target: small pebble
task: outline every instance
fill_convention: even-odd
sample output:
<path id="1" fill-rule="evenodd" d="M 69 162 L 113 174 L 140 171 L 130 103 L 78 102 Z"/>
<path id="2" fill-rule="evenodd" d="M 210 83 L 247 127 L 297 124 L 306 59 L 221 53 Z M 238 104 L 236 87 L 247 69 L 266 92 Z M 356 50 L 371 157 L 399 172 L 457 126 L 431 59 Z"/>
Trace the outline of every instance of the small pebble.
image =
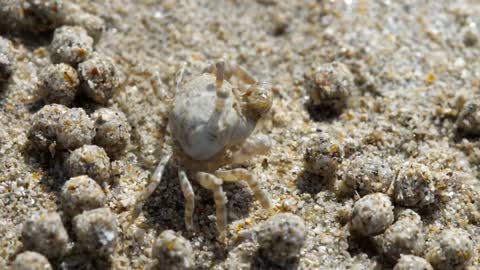
<path id="1" fill-rule="evenodd" d="M 116 246 L 118 233 L 117 228 L 117 221 L 115 215 L 107 208 L 99 208 L 97 209 L 85 211 L 81 214 L 73 218 L 73 229 L 77 242 L 81 248 L 93 256 L 100 257 L 107 257 L 112 254 Z"/>
<path id="2" fill-rule="evenodd" d="M 380 251 L 386 256 L 394 260 L 399 259 L 401 254 L 422 255 L 425 247 L 425 234 L 421 218 L 417 213 L 410 209 L 406 209 L 399 213 L 396 221 L 381 235 L 377 236 L 375 240 L 377 241 Z"/>
<path id="3" fill-rule="evenodd" d="M 154 269 L 177 270 L 192 269 L 194 265 L 193 260 L 193 254 L 192 247 L 189 241 L 180 235 L 171 230 L 167 230 L 162 232 L 155 242 L 152 248 L 152 258 L 156 260 L 156 264 Z"/>
<path id="4" fill-rule="evenodd" d="M 460 112 L 457 118 L 456 123 L 456 130 L 459 135 L 464 136 L 480 136 L 480 101 L 478 101 L 478 96 L 472 100 L 466 103 Z"/>
<path id="5" fill-rule="evenodd" d="M 57 136 L 57 126 L 63 114 L 69 110 L 68 108 L 62 105 L 56 104 L 49 104 L 51 105 L 46 105 L 33 115 L 32 120 L 32 125 L 29 130 L 27 135 L 29 139 L 33 144 L 37 148 L 45 151 L 50 149 L 50 152 L 53 152 L 55 148 Z"/>
<path id="6" fill-rule="evenodd" d="M 426 258 L 436 270 L 459 269 L 464 269 L 468 264 L 474 253 L 474 243 L 469 233 L 462 229 L 447 229 L 442 231 L 432 246 L 427 252 L 425 256 Z"/>
<path id="7" fill-rule="evenodd" d="M 57 140 L 58 146 L 62 149 L 75 149 L 80 147 L 86 144 L 90 144 L 95 136 L 95 131 L 94 127 L 93 122 L 90 118 L 82 108 L 71 108 L 62 114 L 56 127 Z"/>
<path id="8" fill-rule="evenodd" d="M 436 190 L 433 176 L 428 167 L 422 164 L 415 162 L 407 162 L 402 167 L 394 183 L 394 199 L 397 204 L 408 207 L 421 207 L 429 205 L 435 202 L 435 194 Z"/>
<path id="9" fill-rule="evenodd" d="M 389 187 L 391 183 L 395 178 L 395 174 L 394 172 L 386 160 L 377 156 L 372 155 L 367 156 L 363 155 L 358 155 L 343 162 L 343 167 L 339 176 L 349 194 L 352 194 L 356 190 L 361 196 L 371 193 L 381 192 L 385 193 Z"/>
<path id="10" fill-rule="evenodd" d="M 285 14 L 278 10 L 273 10 L 270 15 L 270 21 L 272 25 L 272 33 L 274 36 L 278 36 L 282 35 L 286 33 L 291 22 L 291 18 L 289 17 Z"/>
<path id="11" fill-rule="evenodd" d="M 105 21 L 101 18 L 97 16 L 84 11 L 78 10 L 79 11 L 67 15 L 66 19 L 65 24 L 70 25 L 83 27 L 87 31 L 88 35 L 92 37 L 96 43 L 100 39 L 105 28 Z"/>
<path id="12" fill-rule="evenodd" d="M 13 73 L 15 56 L 14 58 L 14 49 L 11 41 L 7 39 L 0 36 L 0 83 L 8 80 L 11 76 Z"/>
<path id="13" fill-rule="evenodd" d="M 130 126 L 125 115 L 122 112 L 105 108 L 101 108 L 94 112 L 92 116 L 94 121 L 94 125 L 96 130 L 96 134 L 94 138 L 94 143 L 100 146 L 102 146 L 109 155 L 114 155 L 123 152 L 126 147 L 130 141 Z"/>
<path id="14" fill-rule="evenodd" d="M 54 63 L 66 63 L 75 66 L 79 63 L 87 60 L 92 53 L 93 49 L 93 39 L 89 36 L 84 28 L 76 26 L 62 26 L 55 30 L 50 47 L 51 58 Z"/>
<path id="15" fill-rule="evenodd" d="M 464 33 L 463 41 L 465 45 L 465 46 L 470 47 L 474 47 L 478 42 L 478 36 L 474 31 L 470 30 L 466 30 Z"/>
<path id="16" fill-rule="evenodd" d="M 257 237 L 260 248 L 259 251 L 261 256 L 278 265 L 284 265 L 288 260 L 297 256 L 302 248 L 306 238 L 306 227 L 303 219 L 296 215 L 289 213 L 280 213 L 272 217 L 263 223 L 260 227 Z"/>
<path id="17" fill-rule="evenodd" d="M 397 263 L 393 269 L 394 270 L 434 270 L 430 263 L 424 259 L 423 258 L 411 255 L 401 255 L 401 256 Z"/>
<path id="18" fill-rule="evenodd" d="M 65 168 L 69 176 L 71 177 L 83 175 L 87 175 L 93 179 L 98 183 L 101 184 L 109 181 L 110 177 L 110 160 L 107 154 L 103 148 L 96 145 L 83 145 L 83 146 L 72 151 L 68 157 L 65 162 Z"/>
<path id="19" fill-rule="evenodd" d="M 45 103 L 56 103 L 69 106 L 76 96 L 80 81 L 79 80 L 76 70 L 66 64 L 60 63 L 62 64 L 49 65 L 42 70 L 39 75 L 39 87 L 40 93 Z"/>
<path id="20" fill-rule="evenodd" d="M 67 182 L 65 182 L 61 190 L 61 200 L 63 208 L 68 215 L 73 216 L 81 213 L 86 210 L 90 210 L 104 206 L 106 200 L 106 196 L 99 184 L 98 184 L 92 179 L 85 175 L 70 178 Z"/>
<path id="21" fill-rule="evenodd" d="M 346 106 L 354 84 L 353 81 L 353 75 L 345 64 L 338 62 L 333 62 L 320 65 L 314 68 L 305 74 L 305 87 L 310 97 L 312 105 L 326 111 L 329 111 L 335 113 L 340 113 Z"/>
<path id="22" fill-rule="evenodd" d="M 40 211 L 32 215 L 32 217 L 25 222 L 22 231 L 23 245 L 25 249 L 38 252 L 44 255 L 48 258 L 57 258 L 63 256 L 67 250 L 68 236 L 59 214 L 55 212 Z"/>
<path id="23" fill-rule="evenodd" d="M 13 262 L 11 266 L 11 270 L 51 270 L 53 269 L 49 262 L 47 258 L 40 254 L 36 252 L 29 251 L 25 251 L 25 252 L 18 254 Z"/>
<path id="24" fill-rule="evenodd" d="M 79 65 L 78 68 L 81 80 L 82 89 L 87 96 L 96 102 L 102 104 L 106 104 L 111 97 L 118 86 L 119 83 L 118 78 L 117 69 L 112 59 L 105 56 L 95 55 L 95 56 Z"/>
<path id="25" fill-rule="evenodd" d="M 351 224 L 351 230 L 362 236 L 374 236 L 383 232 L 393 223 L 394 219 L 393 206 L 389 197 L 382 193 L 374 193 L 365 196 L 357 201 L 355 203 L 353 208 Z"/>
<path id="26" fill-rule="evenodd" d="M 341 146 L 332 140 L 332 138 L 328 134 L 322 133 L 310 141 L 307 146 L 304 156 L 304 162 L 305 170 L 309 172 L 317 175 L 326 176 L 331 176 L 335 174 L 342 159 L 343 154 Z"/>

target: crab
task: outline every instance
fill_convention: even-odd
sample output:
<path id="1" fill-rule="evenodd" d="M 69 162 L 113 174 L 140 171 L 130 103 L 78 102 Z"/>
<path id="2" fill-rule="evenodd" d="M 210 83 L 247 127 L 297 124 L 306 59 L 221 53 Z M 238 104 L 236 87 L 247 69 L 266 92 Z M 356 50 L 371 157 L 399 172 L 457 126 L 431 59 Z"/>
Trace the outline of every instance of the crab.
<path id="1" fill-rule="evenodd" d="M 166 165 L 171 158 L 175 159 L 179 165 L 178 174 L 181 189 L 185 199 L 185 223 L 187 231 L 193 231 L 194 193 L 189 178 L 193 178 L 204 188 L 210 190 L 213 194 L 216 210 L 216 224 L 219 240 L 225 243 L 227 222 L 227 198 L 221 186 L 226 182 L 245 181 L 255 197 L 265 209 L 271 209 L 271 203 L 269 197 L 259 186 L 259 182 L 253 174 L 244 168 L 222 169 L 223 167 L 241 163 L 256 155 L 264 155 L 268 153 L 271 146 L 269 138 L 262 134 L 254 134 L 257 123 L 270 109 L 272 105 L 272 97 L 271 92 L 266 85 L 258 82 L 248 73 L 237 65 L 228 64 L 222 60 L 204 69 L 204 73 L 181 86 L 184 72 L 180 72 L 169 120 L 169 128 L 173 139 L 172 154 L 164 156 L 160 161 L 153 173 L 146 187 L 137 200 L 136 209 L 141 208 L 142 204 L 154 191 L 159 184 Z M 244 84 L 233 85 L 233 77 L 235 77 Z"/>

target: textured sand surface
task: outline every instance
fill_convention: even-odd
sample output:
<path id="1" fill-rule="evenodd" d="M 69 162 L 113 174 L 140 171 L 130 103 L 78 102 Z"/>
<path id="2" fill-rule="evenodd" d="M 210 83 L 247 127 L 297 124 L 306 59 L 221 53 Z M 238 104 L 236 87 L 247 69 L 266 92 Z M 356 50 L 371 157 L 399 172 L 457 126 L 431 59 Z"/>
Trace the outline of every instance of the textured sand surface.
<path id="1" fill-rule="evenodd" d="M 161 157 L 170 151 L 171 139 L 167 130 L 169 103 L 174 94 L 176 74 L 183 65 L 186 69 L 185 81 L 201 73 L 204 68 L 219 58 L 236 62 L 259 79 L 272 82 L 274 94 L 274 104 L 271 111 L 257 130 L 270 136 L 274 144 L 269 156 L 255 157 L 242 166 L 253 172 L 273 200 L 275 212 L 293 212 L 304 219 L 307 227 L 307 239 L 296 261 L 286 267 L 290 269 L 391 269 L 395 264 L 377 249 L 371 240 L 352 238 L 348 226 L 352 206 L 361 195 L 339 197 L 334 193 L 335 179 L 316 176 L 304 171 L 303 156 L 309 140 L 319 133 L 328 134 L 349 150 L 339 168 L 339 176 L 345 169 L 342 164 L 356 156 L 379 157 L 391 166 L 396 176 L 404 162 L 414 161 L 427 165 L 435 180 L 435 203 L 427 208 L 417 209 L 426 230 L 426 250 L 446 228 L 462 228 L 472 236 L 475 249 L 467 269 L 479 269 L 480 227 L 480 183 L 478 177 L 480 154 L 478 137 L 460 138 L 455 134 L 455 121 L 464 104 L 478 97 L 480 82 L 480 43 L 470 44 L 471 39 L 478 37 L 480 4 L 474 0 L 448 1 L 385 1 L 362 0 L 324 1 L 229 0 L 225 1 L 193 0 L 138 1 L 120 0 L 98 1 L 76 0 L 83 9 L 104 19 L 107 27 L 94 49 L 99 53 L 110 56 L 121 72 L 120 85 L 107 106 L 124 112 L 132 129 L 132 140 L 125 154 L 112 161 L 113 181 L 107 188 L 107 205 L 119 219 L 119 242 L 110 265 L 106 266 L 73 249 L 64 259 L 50 262 L 59 269 L 143 269 L 150 264 L 151 247 L 158 234 L 167 229 L 178 231 L 191 240 L 196 269 L 277 269 L 257 256 L 257 245 L 251 231 L 269 216 L 254 199 L 246 183 L 225 184 L 228 200 L 228 245 L 222 246 L 216 239 L 214 202 L 211 193 L 192 181 L 196 196 L 195 233 L 188 237 L 183 220 L 184 199 L 177 178 L 177 164 L 170 162 L 159 187 L 147 202 L 135 224 L 127 229 L 125 203 L 144 187 L 150 174 Z M 22 250 L 21 231 L 23 222 L 39 209 L 58 210 L 70 235 L 71 223 L 62 211 L 60 203 L 61 185 L 68 180 L 62 168 L 63 154 L 54 156 L 33 150 L 27 138 L 32 115 L 44 105 L 39 99 L 37 86 L 39 70 L 50 62 L 48 48 L 52 34 L 32 35 L 1 33 L 14 43 L 16 66 L 12 79 L 0 86 L 0 269 L 6 268 Z M 309 108 L 303 75 L 311 67 L 332 61 L 343 62 L 353 74 L 355 81 L 348 104 L 341 114 L 327 117 L 326 113 Z M 70 107 L 82 106 L 89 114 L 102 106 L 80 99 Z"/>

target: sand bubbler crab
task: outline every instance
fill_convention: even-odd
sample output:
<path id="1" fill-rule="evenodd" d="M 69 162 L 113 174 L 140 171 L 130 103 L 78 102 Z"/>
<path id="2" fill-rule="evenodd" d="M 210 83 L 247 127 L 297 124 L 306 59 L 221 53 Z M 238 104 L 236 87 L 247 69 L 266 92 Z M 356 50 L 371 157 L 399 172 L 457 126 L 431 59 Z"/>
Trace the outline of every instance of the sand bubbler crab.
<path id="1" fill-rule="evenodd" d="M 204 73 L 181 86 L 183 70 L 178 77 L 177 85 L 169 120 L 169 128 L 174 142 L 172 154 L 162 158 L 151 177 L 148 184 L 137 200 L 133 217 L 137 216 L 144 202 L 154 191 L 159 184 L 165 167 L 170 158 L 174 158 L 180 165 L 178 176 L 182 192 L 185 198 L 185 222 L 187 231 L 193 231 L 194 193 L 188 178 L 196 179 L 202 187 L 212 191 L 216 209 L 216 223 L 220 242 L 226 242 L 227 213 L 226 207 L 227 199 L 222 187 L 224 182 L 230 182 L 245 181 L 257 199 L 265 209 L 271 209 L 271 204 L 267 194 L 259 187 L 259 183 L 253 174 L 246 169 L 236 168 L 228 170 L 222 169 L 223 166 L 241 163 L 255 155 L 268 154 L 271 144 L 267 136 L 260 134 L 253 135 L 257 123 L 270 109 L 272 105 L 272 98 L 270 90 L 263 84 L 258 82 L 249 73 L 237 66 L 220 61 L 205 69 Z M 235 78 L 239 79 L 243 84 L 233 84 Z"/>

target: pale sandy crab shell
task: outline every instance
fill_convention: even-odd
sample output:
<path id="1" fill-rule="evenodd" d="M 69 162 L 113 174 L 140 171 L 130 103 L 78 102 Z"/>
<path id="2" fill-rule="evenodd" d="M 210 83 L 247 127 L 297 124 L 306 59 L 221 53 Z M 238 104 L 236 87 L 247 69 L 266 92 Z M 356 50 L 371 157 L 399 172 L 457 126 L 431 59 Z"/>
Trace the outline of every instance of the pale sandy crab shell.
<path id="1" fill-rule="evenodd" d="M 185 153 L 196 160 L 206 160 L 212 157 L 221 151 L 227 146 L 238 144 L 244 141 L 254 130 L 255 124 L 248 121 L 241 115 L 236 97 L 232 91 L 232 85 L 225 80 L 223 84 L 223 90 L 229 93 L 229 97 L 225 99 L 225 105 L 216 123 L 220 126 L 216 131 L 208 128 L 209 122 L 214 117 L 215 103 L 217 98 L 215 84 L 215 75 L 207 73 L 193 79 L 178 90 L 174 98 L 169 124 L 170 130 L 174 139 L 178 142 Z"/>

